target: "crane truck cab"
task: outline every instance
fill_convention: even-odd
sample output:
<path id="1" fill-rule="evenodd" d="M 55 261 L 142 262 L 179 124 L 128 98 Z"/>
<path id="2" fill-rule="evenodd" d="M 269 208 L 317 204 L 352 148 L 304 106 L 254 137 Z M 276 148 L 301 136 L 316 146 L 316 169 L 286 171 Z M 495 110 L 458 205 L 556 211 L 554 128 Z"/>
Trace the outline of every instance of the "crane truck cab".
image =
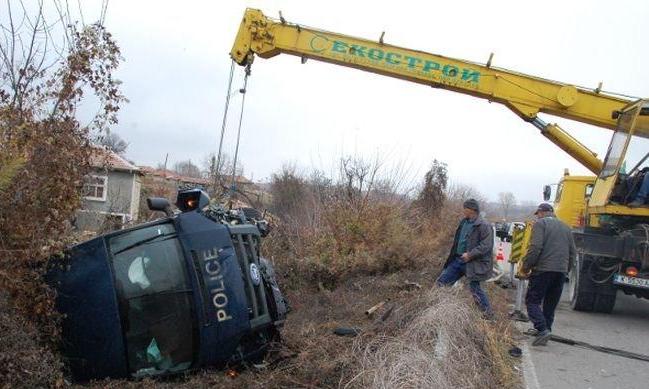
<path id="1" fill-rule="evenodd" d="M 575 176 L 571 175 L 566 168 L 562 177 L 556 187 L 553 205 L 556 217 L 572 228 L 583 228 L 585 221 L 585 212 L 587 204 L 587 200 L 592 193 L 596 177 L 594 176 Z M 545 201 L 550 201 L 552 193 L 551 184 L 544 187 L 543 196 Z"/>
<path id="2" fill-rule="evenodd" d="M 106 377 L 119 378 L 165 375 L 208 366 L 223 366 L 262 356 L 271 341 L 276 338 L 286 316 L 287 305 L 279 289 L 271 264 L 259 254 L 260 240 L 268 231 L 265 221 L 248 219 L 241 211 L 224 209 L 210 204 L 207 195 L 201 190 L 179 191 L 177 205 L 181 212 L 173 213 L 166 199 L 148 199 L 150 209 L 166 212 L 166 217 L 131 228 L 102 235 L 72 247 L 64 258 L 54 261 L 47 275 L 48 282 L 55 288 L 57 308 L 64 316 L 62 324 L 62 350 L 74 378 L 81 381 Z"/>

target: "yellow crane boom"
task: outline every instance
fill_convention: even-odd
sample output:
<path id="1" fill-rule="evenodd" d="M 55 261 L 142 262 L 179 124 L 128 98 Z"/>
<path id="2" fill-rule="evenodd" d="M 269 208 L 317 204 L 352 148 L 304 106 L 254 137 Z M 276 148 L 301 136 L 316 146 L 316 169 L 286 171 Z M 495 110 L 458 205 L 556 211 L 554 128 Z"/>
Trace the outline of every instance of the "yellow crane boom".
<path id="1" fill-rule="evenodd" d="M 597 155 L 556 125 L 543 122 L 536 115 L 541 112 L 614 130 L 616 124 L 615 115 L 632 101 L 627 99 L 592 90 L 494 67 L 471 62 L 385 44 L 381 38 L 378 42 L 301 26 L 268 18 L 259 10 L 247 8 L 230 55 L 240 66 L 251 62 L 254 54 L 265 59 L 284 53 L 299 56 L 302 60 L 313 59 L 358 69 L 474 96 L 503 104 L 523 119 L 535 125 L 548 138 L 597 175 L 603 166 Z M 649 137 L 649 132 L 635 134 Z"/>

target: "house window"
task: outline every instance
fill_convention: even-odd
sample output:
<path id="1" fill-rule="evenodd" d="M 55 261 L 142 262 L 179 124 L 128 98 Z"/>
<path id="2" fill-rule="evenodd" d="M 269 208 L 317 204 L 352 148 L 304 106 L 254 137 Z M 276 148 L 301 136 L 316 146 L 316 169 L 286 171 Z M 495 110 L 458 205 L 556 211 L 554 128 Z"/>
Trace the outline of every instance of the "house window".
<path id="1" fill-rule="evenodd" d="M 89 200 L 104 201 L 106 200 L 106 194 L 107 176 L 100 176 L 90 175 L 85 178 L 84 186 L 83 190 L 84 198 Z"/>

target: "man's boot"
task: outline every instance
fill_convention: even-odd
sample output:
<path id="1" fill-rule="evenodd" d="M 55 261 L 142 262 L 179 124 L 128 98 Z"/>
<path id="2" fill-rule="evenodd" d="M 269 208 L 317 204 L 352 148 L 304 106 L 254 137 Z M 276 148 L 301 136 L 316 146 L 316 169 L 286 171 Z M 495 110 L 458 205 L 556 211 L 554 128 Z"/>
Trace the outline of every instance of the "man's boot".
<path id="1" fill-rule="evenodd" d="M 637 198 L 630 203 L 628 203 L 628 206 L 632 208 L 642 207 L 645 206 L 645 199 L 639 198 Z"/>
<path id="2" fill-rule="evenodd" d="M 540 332 L 539 333 L 536 338 L 532 343 L 533 346 L 546 346 L 551 337 L 551 331 L 547 329 Z"/>

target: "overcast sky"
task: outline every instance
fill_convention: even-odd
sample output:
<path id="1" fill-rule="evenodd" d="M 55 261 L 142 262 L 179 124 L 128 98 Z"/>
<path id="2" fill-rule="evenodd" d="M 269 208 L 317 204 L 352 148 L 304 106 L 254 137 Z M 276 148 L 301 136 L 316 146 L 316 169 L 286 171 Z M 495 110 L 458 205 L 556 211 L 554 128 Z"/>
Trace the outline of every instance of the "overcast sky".
<path id="1" fill-rule="evenodd" d="M 117 40 L 125 60 L 118 73 L 130 103 L 123 108 L 116 130 L 130 145 L 126 156 L 141 165 L 157 165 L 169 154 L 169 163 L 189 159 L 198 163 L 218 146 L 230 64 L 229 52 L 246 6 L 261 9 L 266 15 L 277 17 L 279 9 L 288 21 L 359 37 L 377 39 L 384 30 L 386 43 L 484 63 L 494 51 L 493 65 L 572 84 L 594 87 L 602 80 L 605 90 L 649 98 L 649 53 L 646 49 L 649 32 L 649 2 L 645 1 L 413 1 L 142 1 L 110 0 L 105 24 Z M 258 180 L 266 179 L 286 162 L 330 172 L 333 162 L 344 154 L 374 158 L 378 155 L 390 164 L 400 163 L 413 176 L 422 176 L 434 158 L 448 163 L 451 180 L 472 186 L 494 201 L 499 192 L 512 191 L 519 200 L 540 201 L 542 185 L 557 182 L 566 167 L 576 174 L 588 172 L 504 106 L 460 94 L 311 60 L 303 66 L 297 57 L 282 55 L 266 60 L 258 58 L 253 65 L 244 114 L 240 152 L 246 175 Z M 612 132 L 578 123 L 546 116 L 545 121 L 556 122 L 603 157 Z M 240 102 L 238 93 L 232 99 L 224 149 L 233 155 Z M 100 1 L 83 0 L 86 23 L 99 15 Z M 244 78 L 238 68 L 233 83 L 239 89 Z"/>

